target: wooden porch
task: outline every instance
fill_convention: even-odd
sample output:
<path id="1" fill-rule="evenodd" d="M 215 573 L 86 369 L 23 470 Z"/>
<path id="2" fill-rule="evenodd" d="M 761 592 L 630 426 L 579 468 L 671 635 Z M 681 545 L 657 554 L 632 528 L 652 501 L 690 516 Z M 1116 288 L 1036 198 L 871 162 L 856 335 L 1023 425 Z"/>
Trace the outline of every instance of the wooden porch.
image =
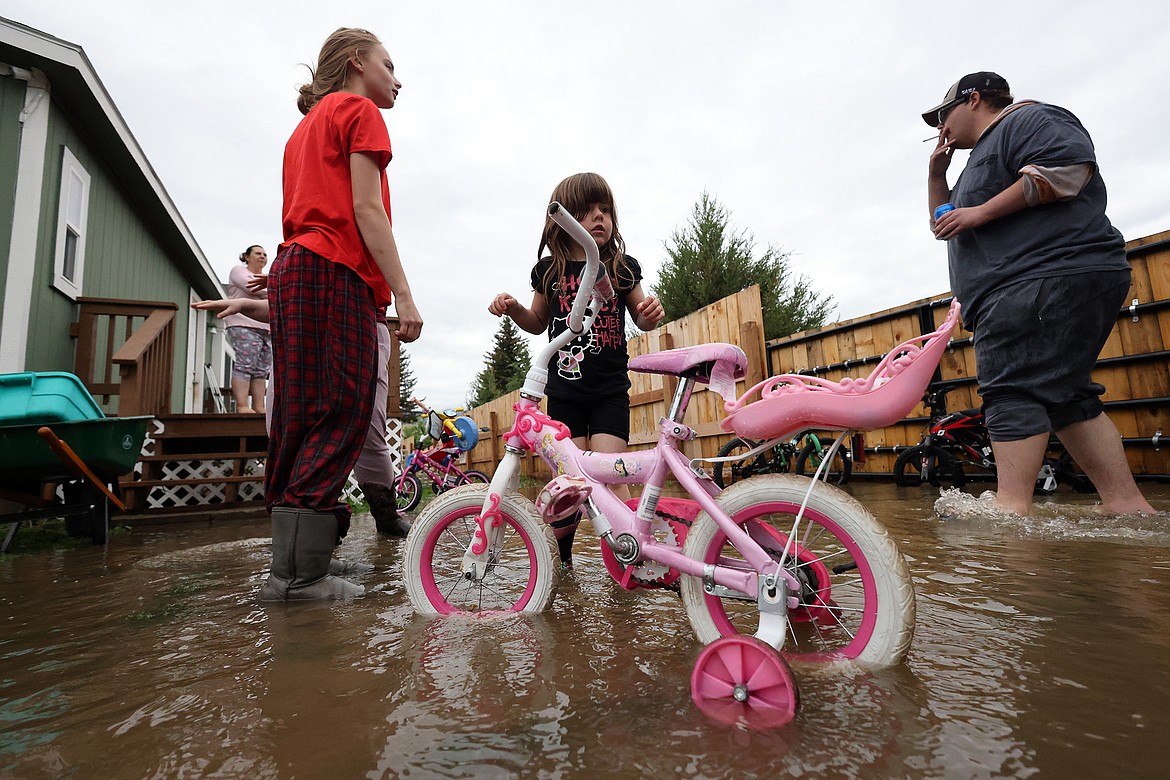
<path id="1" fill-rule="evenodd" d="M 268 447 L 264 416 L 251 413 L 217 412 L 214 394 L 231 403 L 229 387 L 205 387 L 201 413 L 172 414 L 177 304 L 166 302 L 80 298 L 77 322 L 72 325 L 70 335 L 77 340 L 73 370 L 108 416 L 154 416 L 135 471 L 121 479 L 118 487 L 129 512 L 120 521 L 161 522 L 167 518 L 187 520 L 215 514 L 245 515 L 263 512 L 263 469 Z M 401 409 L 398 395 L 400 346 L 392 335 L 387 403 L 392 453 L 401 443 Z M 388 323 L 393 335 L 398 320 L 391 318 Z M 357 486 L 346 486 L 349 498 Z"/>

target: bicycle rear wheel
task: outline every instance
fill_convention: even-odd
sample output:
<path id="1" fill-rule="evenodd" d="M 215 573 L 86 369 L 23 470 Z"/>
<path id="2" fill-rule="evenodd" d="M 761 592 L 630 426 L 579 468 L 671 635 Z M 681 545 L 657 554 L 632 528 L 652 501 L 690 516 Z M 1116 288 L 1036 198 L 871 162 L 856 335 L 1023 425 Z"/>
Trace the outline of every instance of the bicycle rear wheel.
<path id="1" fill-rule="evenodd" d="M 773 449 L 769 448 L 749 459 L 715 463 L 713 477 L 716 484 L 721 488 L 725 488 L 741 480 L 760 474 L 773 473 L 783 469 L 776 468 Z M 734 437 L 716 453 L 719 458 L 744 454 L 755 448 L 759 443 Z"/>
<path id="2" fill-rule="evenodd" d="M 815 443 L 809 441 L 802 449 L 796 461 L 794 470 L 795 474 L 813 476 L 830 449 L 828 446 L 819 446 Z M 847 457 L 843 445 L 834 455 L 832 461 L 826 466 L 822 476 L 828 483 L 839 485 L 846 485 L 851 475 L 852 465 L 851 458 Z"/>
<path id="3" fill-rule="evenodd" d="M 821 663 L 849 658 L 871 668 L 898 663 L 908 651 L 913 635 L 915 616 L 914 592 L 908 568 L 892 537 L 858 501 L 832 486 L 818 485 L 809 499 L 786 566 L 801 584 L 797 607 L 788 610 L 789 632 L 782 654 L 790 661 Z M 723 510 L 776 559 L 780 559 L 809 482 L 791 475 L 766 475 L 733 486 L 715 498 Z M 755 633 L 760 623 L 756 594 L 733 594 L 720 589 L 712 595 L 705 591 L 702 578 L 685 574 L 681 579 L 681 595 L 695 633 L 705 645 L 723 636 Z M 686 538 L 683 553 L 697 561 L 745 570 L 752 568 L 713 519 L 705 512 L 698 516 Z"/>
<path id="4" fill-rule="evenodd" d="M 490 482 L 490 478 L 484 472 L 477 470 L 467 470 L 463 472 L 463 476 L 459 483 L 460 485 L 473 484 L 486 484 Z"/>
<path id="5" fill-rule="evenodd" d="M 1096 492 L 1095 487 L 1086 475 L 1080 471 L 1069 453 L 1065 450 L 1056 461 L 1055 471 L 1058 482 L 1070 485 L 1076 492 L 1089 493 Z"/>

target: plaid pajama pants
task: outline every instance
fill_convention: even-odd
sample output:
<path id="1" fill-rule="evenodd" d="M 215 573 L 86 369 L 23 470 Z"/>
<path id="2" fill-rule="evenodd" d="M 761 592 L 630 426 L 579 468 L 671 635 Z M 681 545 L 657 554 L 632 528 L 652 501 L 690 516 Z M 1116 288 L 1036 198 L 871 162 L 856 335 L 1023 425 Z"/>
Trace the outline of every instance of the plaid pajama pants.
<path id="1" fill-rule="evenodd" d="M 265 477 L 265 500 L 268 511 L 277 506 L 336 513 L 341 525 L 341 537 L 348 530 L 350 510 L 340 499 L 344 484 L 359 457 L 372 412 L 377 376 L 377 341 L 375 300 L 371 288 L 352 270 L 294 244 L 280 253 L 268 280 L 274 362 L 273 377 L 274 404 Z"/>

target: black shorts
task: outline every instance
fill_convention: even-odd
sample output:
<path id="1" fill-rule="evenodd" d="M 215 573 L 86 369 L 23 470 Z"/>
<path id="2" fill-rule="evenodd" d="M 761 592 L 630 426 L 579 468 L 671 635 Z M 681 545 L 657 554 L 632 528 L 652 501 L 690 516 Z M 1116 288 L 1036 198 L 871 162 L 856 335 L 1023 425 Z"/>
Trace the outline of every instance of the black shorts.
<path id="1" fill-rule="evenodd" d="M 1092 380 L 1091 371 L 1118 318 L 1130 287 L 1129 270 L 1080 273 L 1019 282 L 989 294 L 974 336 L 979 391 L 983 400 L 987 428 L 993 441 L 1013 441 L 1048 432 L 1058 431 L 1067 425 L 1097 417 L 1104 409 L 1099 397 L 1106 388 Z"/>
<path id="2" fill-rule="evenodd" d="M 573 437 L 589 437 L 595 434 L 607 434 L 615 436 L 628 443 L 629 439 L 629 394 L 592 399 L 588 401 L 571 400 L 549 396 L 547 400 L 547 410 L 550 417 L 567 425 Z"/>

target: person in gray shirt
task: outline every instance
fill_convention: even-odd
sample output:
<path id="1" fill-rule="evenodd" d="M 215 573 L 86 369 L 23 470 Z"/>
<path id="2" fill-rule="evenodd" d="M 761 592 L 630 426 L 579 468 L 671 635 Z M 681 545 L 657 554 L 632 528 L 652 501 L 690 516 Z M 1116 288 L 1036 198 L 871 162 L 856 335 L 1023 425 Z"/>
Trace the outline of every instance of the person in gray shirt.
<path id="1" fill-rule="evenodd" d="M 1054 432 L 1096 487 L 1105 512 L 1123 514 L 1155 512 L 1138 489 L 1128 466 L 1119 433 L 1104 411 L 1100 396 L 1106 388 L 1091 379 L 1091 370 L 1115 323 L 1131 284 L 1123 237 L 1106 217 L 1106 189 L 1096 163 L 1093 142 L 1077 118 L 1066 109 L 1034 101 L 1014 102 L 1007 81 L 993 72 L 967 74 L 949 89 L 942 103 L 921 115 L 940 134 L 929 160 L 928 196 L 930 212 L 949 202 L 954 208 L 931 221 L 935 238 L 947 241 L 952 291 L 962 304 L 964 323 L 974 336 L 978 382 L 997 467 L 997 507 L 1024 516 L 1031 514 L 1032 495 L 1050 435 Z M 971 149 L 969 161 L 951 188 L 946 177 L 954 149 Z"/>

